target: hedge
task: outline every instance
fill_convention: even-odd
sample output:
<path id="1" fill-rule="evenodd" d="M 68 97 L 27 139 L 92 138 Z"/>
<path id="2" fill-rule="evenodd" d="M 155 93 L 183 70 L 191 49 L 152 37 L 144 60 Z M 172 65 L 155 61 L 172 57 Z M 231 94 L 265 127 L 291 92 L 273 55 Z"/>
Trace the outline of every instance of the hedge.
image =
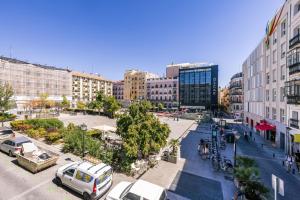
<path id="1" fill-rule="evenodd" d="M 23 131 L 31 128 L 36 129 L 43 128 L 46 130 L 55 128 L 58 129 L 63 128 L 64 125 L 63 122 L 55 118 L 51 118 L 53 119 L 37 119 L 23 120 L 19 120 L 11 122 L 11 127 L 15 130 L 21 130 Z"/>

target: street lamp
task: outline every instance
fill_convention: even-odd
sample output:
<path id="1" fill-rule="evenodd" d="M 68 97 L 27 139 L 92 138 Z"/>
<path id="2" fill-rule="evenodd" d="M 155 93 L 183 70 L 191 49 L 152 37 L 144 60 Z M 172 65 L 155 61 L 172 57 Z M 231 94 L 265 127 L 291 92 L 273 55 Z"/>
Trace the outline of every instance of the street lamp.
<path id="1" fill-rule="evenodd" d="M 83 124 L 80 125 L 80 127 L 82 131 L 82 158 L 86 157 L 85 156 L 85 133 L 87 130 L 87 125 L 83 123 Z"/>
<path id="2" fill-rule="evenodd" d="M 236 161 L 237 147 L 237 141 L 239 140 L 240 136 L 237 131 L 235 131 L 234 136 L 234 167 L 236 167 Z"/>

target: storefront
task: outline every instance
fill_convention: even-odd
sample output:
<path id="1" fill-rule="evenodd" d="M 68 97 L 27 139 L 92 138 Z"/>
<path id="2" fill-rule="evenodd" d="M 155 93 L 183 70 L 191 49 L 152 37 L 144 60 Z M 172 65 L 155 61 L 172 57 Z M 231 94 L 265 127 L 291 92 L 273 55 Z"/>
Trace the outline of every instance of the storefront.
<path id="1" fill-rule="evenodd" d="M 260 135 L 264 137 L 264 139 L 271 141 L 273 143 L 275 143 L 276 139 L 276 126 L 273 125 L 268 123 L 268 122 L 264 120 L 260 120 L 262 121 L 256 125 L 255 128 L 256 130 L 261 132 L 264 135 Z"/>
<path id="2" fill-rule="evenodd" d="M 289 129 L 290 141 L 290 145 L 289 143 L 290 149 L 290 153 L 293 155 L 299 151 L 300 153 L 300 130 L 296 129 L 291 129 L 290 131 Z"/>

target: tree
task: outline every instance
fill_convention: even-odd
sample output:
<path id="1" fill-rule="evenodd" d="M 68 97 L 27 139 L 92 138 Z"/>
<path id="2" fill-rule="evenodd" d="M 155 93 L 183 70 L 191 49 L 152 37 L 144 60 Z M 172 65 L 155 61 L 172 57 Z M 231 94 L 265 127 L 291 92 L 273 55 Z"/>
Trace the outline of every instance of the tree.
<path id="1" fill-rule="evenodd" d="M 169 145 L 170 145 L 172 149 L 172 153 L 173 155 L 177 155 L 177 151 L 179 144 L 179 139 L 171 139 L 169 143 Z"/>
<path id="2" fill-rule="evenodd" d="M 70 102 L 66 97 L 64 94 L 62 97 L 63 99 L 61 103 L 62 108 L 66 109 L 70 107 Z"/>
<path id="3" fill-rule="evenodd" d="M 117 112 L 121 107 L 119 103 L 115 98 L 114 96 L 110 96 L 106 97 L 103 105 L 104 113 L 110 117 L 113 118 L 115 117 L 116 110 Z"/>
<path id="4" fill-rule="evenodd" d="M 260 200 L 266 198 L 268 195 L 268 190 L 260 181 L 259 172 L 256 165 L 255 160 L 252 159 L 247 157 L 238 157 L 237 160 L 237 166 L 235 169 L 234 174 L 235 178 L 239 181 L 239 186 L 241 190 L 245 195 L 246 199 L 255 199 Z"/>
<path id="5" fill-rule="evenodd" d="M 164 109 L 164 105 L 161 103 L 159 103 L 158 106 L 158 110 L 161 111 Z"/>
<path id="6" fill-rule="evenodd" d="M 0 83 L 0 109 L 2 116 L 5 116 L 4 115 L 4 112 L 11 108 L 13 105 L 13 100 L 12 102 L 11 98 L 13 95 L 14 94 L 13 89 L 10 84 L 5 83 L 7 84 L 1 85 Z M 2 127 L 5 119 L 4 118 L 4 117 L 3 117 L 2 122 Z"/>
<path id="7" fill-rule="evenodd" d="M 49 104 L 48 97 L 50 96 L 46 93 L 41 93 L 39 96 L 38 103 L 39 101 L 39 105 L 41 110 L 39 111 L 42 112 L 44 108 L 45 109 L 46 109 L 48 104 Z"/>
<path id="8" fill-rule="evenodd" d="M 85 109 L 86 105 L 85 103 L 81 101 L 77 101 L 77 105 L 76 105 L 78 109 L 82 110 Z"/>
<path id="9" fill-rule="evenodd" d="M 96 96 L 95 100 L 89 103 L 89 107 L 88 105 L 89 108 L 98 110 L 100 116 L 101 110 L 102 110 L 105 99 L 106 98 L 103 92 L 101 91 L 99 91 Z"/>
<path id="10" fill-rule="evenodd" d="M 153 114 L 148 112 L 151 107 L 150 102 L 144 101 L 134 103 L 129 107 L 128 111 L 121 115 L 117 122 L 117 134 L 121 136 L 123 143 L 123 147 L 126 156 L 130 159 L 135 159 L 139 157 L 146 158 L 152 153 L 157 152 L 164 146 L 167 144 L 167 139 L 169 135 L 170 130 L 167 124 L 162 124 Z"/>

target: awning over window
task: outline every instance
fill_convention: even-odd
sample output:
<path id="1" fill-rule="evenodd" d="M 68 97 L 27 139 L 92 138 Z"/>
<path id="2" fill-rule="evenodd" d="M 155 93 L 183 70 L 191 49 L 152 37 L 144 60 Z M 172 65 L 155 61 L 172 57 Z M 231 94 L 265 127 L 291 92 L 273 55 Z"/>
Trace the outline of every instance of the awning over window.
<path id="1" fill-rule="evenodd" d="M 255 126 L 256 130 L 262 131 L 275 130 L 276 128 L 277 127 L 273 125 L 268 123 L 267 121 L 263 120 L 259 123 L 259 124 Z"/>

